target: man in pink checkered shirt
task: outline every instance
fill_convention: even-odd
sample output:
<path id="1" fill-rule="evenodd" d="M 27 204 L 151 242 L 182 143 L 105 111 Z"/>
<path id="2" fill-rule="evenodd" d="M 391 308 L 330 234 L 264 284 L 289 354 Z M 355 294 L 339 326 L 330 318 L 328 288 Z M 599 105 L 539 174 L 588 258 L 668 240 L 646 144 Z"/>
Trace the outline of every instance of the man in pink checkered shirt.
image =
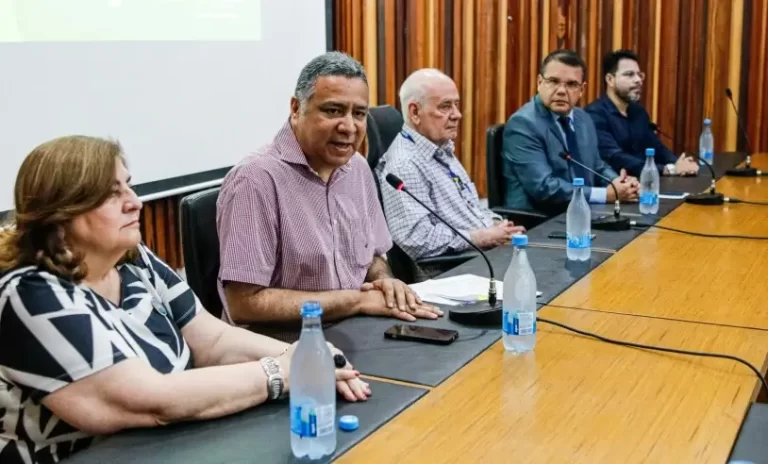
<path id="1" fill-rule="evenodd" d="M 413 322 L 417 317 L 433 319 L 443 314 L 439 309 L 425 304 L 402 282 L 392 278 L 385 256 L 392 244 L 378 199 L 373 177 L 365 159 L 356 151 L 365 137 L 369 90 L 363 68 L 356 60 L 340 52 L 329 52 L 314 59 L 301 71 L 291 106 L 291 116 L 272 142 L 239 163 L 224 179 L 217 205 L 217 225 L 220 243 L 219 291 L 224 307 L 224 319 L 231 323 L 255 325 L 261 329 L 297 327 L 302 302 L 310 300 L 320 301 L 325 321 L 333 321 L 357 314 L 389 316 Z"/>

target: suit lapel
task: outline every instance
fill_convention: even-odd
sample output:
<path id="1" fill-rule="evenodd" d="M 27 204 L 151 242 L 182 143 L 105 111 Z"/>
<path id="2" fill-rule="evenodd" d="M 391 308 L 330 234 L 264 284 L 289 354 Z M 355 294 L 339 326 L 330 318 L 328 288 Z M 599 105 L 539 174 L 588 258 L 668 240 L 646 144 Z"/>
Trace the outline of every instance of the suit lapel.
<path id="1" fill-rule="evenodd" d="M 583 163 L 589 164 L 592 155 L 589 151 L 588 147 L 583 144 L 587 139 L 584 125 L 582 122 L 581 117 L 577 117 L 575 110 L 573 116 L 573 122 L 575 130 L 577 143 L 579 143 L 579 152 Z"/>
<path id="2" fill-rule="evenodd" d="M 582 117 L 577 115 L 575 110 L 572 115 L 576 138 L 578 145 L 581 162 L 588 166 L 593 165 L 592 158 L 594 154 L 585 144 L 587 140 L 585 124 L 583 124 Z M 594 186 L 595 178 L 591 172 L 586 171 L 583 173 L 589 180 L 589 184 Z"/>
<path id="3" fill-rule="evenodd" d="M 560 144 L 563 151 L 567 151 L 566 144 L 561 129 L 556 125 L 558 124 L 552 116 L 552 115 L 544 106 L 537 94 L 534 98 L 534 103 L 535 103 L 539 120 L 547 126 L 550 133 Z"/>

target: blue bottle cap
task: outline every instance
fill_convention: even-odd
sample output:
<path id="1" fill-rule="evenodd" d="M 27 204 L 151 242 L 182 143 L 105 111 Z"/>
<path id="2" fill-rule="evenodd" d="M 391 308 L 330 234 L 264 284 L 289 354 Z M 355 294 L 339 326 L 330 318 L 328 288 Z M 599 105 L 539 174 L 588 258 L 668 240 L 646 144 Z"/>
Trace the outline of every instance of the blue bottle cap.
<path id="1" fill-rule="evenodd" d="M 707 125 L 711 125 L 711 119 L 707 118 L 704 120 L 704 124 Z"/>
<path id="2" fill-rule="evenodd" d="M 655 149 L 651 148 L 647 148 L 645 151 L 645 155 L 648 157 L 654 157 L 655 155 Z"/>
<path id="3" fill-rule="evenodd" d="M 582 178 L 574 178 L 573 181 L 573 186 L 584 186 L 584 179 Z"/>
<path id="4" fill-rule="evenodd" d="M 528 245 L 528 239 L 527 235 L 521 234 L 517 234 L 513 236 L 512 240 L 512 244 L 515 246 L 520 247 L 524 247 Z"/>
<path id="5" fill-rule="evenodd" d="M 359 426 L 359 421 L 357 416 L 351 415 L 344 415 L 339 420 L 339 428 L 344 431 L 352 431 L 356 430 Z"/>
<path id="6" fill-rule="evenodd" d="M 301 309 L 301 317 L 320 317 L 322 314 L 322 309 L 319 302 L 313 301 L 304 302 Z"/>

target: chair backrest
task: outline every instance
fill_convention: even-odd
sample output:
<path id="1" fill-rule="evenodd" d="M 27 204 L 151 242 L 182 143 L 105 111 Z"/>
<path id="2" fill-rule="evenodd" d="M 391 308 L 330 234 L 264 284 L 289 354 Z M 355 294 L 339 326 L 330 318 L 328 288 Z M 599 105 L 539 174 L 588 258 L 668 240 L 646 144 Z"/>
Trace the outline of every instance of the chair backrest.
<path id="1" fill-rule="evenodd" d="M 504 124 L 496 124 L 488 128 L 486 134 L 486 172 L 488 195 L 488 208 L 503 206 L 505 199 L 505 183 L 503 175 L 502 160 L 502 153 Z"/>
<path id="2" fill-rule="evenodd" d="M 187 281 L 190 287 L 198 297 L 205 308 L 216 317 L 221 317 L 222 305 L 217 288 L 217 281 L 220 262 L 219 253 L 219 243 L 216 224 L 216 204 L 219 193 L 219 187 L 188 195 L 182 199 L 180 205 L 180 215 L 182 238 L 182 247 Z"/>
<path id="3" fill-rule="evenodd" d="M 403 120 L 402 116 L 397 109 L 388 105 L 371 108 L 368 114 L 367 128 L 368 148 L 368 154 L 367 159 L 374 178 L 380 202 L 382 201 L 381 192 L 381 186 L 375 170 L 381 158 L 389 147 L 394 139 L 402 128 Z M 413 283 L 415 279 L 415 264 L 406 253 L 394 243 L 392 248 L 387 254 L 388 263 L 394 276 L 406 283 Z"/>
<path id="4" fill-rule="evenodd" d="M 371 169 L 375 169 L 380 160 L 402 128 L 404 121 L 402 115 L 396 108 L 389 105 L 384 105 L 370 108 L 368 115 L 368 131 L 367 131 L 369 143 L 367 160 Z"/>

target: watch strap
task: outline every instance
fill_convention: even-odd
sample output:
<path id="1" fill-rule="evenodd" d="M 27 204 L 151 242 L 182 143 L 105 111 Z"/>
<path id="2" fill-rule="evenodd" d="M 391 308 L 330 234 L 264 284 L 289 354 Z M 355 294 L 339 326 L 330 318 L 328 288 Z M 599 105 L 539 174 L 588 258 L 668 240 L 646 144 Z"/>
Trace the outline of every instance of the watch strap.
<path id="1" fill-rule="evenodd" d="M 265 357 L 259 361 L 262 368 L 267 376 L 267 380 L 268 400 L 276 400 L 282 396 L 284 388 L 284 381 L 283 372 L 279 362 L 275 358 Z"/>

